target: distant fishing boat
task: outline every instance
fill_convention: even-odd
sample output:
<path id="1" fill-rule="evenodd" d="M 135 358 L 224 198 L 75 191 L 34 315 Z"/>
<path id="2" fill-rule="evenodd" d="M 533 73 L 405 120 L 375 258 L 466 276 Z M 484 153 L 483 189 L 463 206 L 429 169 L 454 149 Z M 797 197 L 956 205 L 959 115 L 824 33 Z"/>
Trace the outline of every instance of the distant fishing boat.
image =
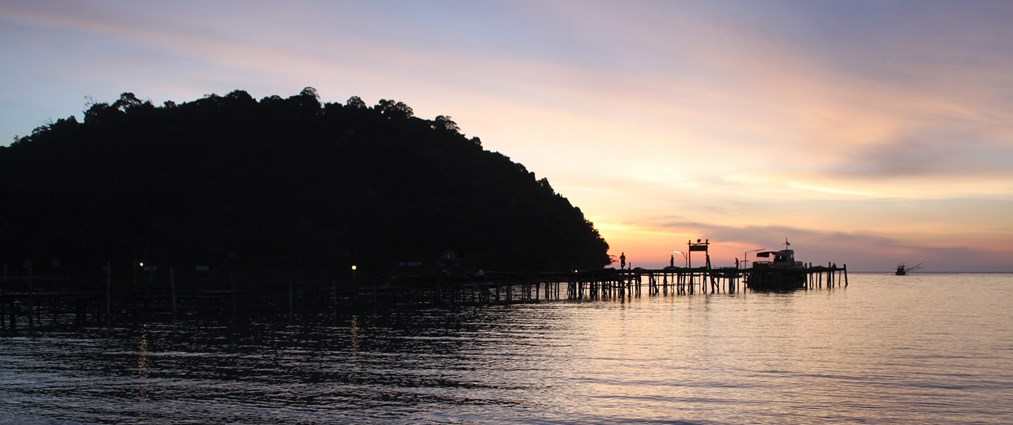
<path id="1" fill-rule="evenodd" d="M 908 274 L 908 272 L 913 271 L 921 267 L 921 264 L 908 268 L 904 263 L 902 263 L 897 266 L 896 272 L 895 270 L 895 275 L 900 276 L 904 276 Z"/>
<path id="2" fill-rule="evenodd" d="M 784 250 L 756 252 L 756 257 L 766 259 L 756 261 L 752 264 L 747 283 L 751 290 L 784 291 L 800 289 L 805 288 L 806 276 L 804 263 L 794 259 L 794 250 L 790 249 L 790 243 L 786 238 Z"/>

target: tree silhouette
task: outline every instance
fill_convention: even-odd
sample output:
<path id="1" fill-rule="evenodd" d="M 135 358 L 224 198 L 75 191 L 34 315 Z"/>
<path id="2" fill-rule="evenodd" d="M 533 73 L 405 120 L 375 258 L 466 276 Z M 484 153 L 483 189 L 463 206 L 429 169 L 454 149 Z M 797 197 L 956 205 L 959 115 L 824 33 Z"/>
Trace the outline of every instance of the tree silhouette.
<path id="1" fill-rule="evenodd" d="M 448 132 L 457 133 L 461 130 L 460 129 L 456 122 L 453 121 L 450 116 L 439 115 L 433 119 L 433 128 L 439 130 Z"/>
<path id="2" fill-rule="evenodd" d="M 351 96 L 346 102 L 346 107 L 354 109 L 366 109 L 367 107 L 366 103 L 358 96 Z"/>
<path id="3" fill-rule="evenodd" d="M 66 268 L 96 269 L 109 260 L 141 256 L 202 264 L 232 263 L 296 268 L 331 267 L 352 262 L 376 270 L 391 270 L 401 261 L 436 262 L 444 252 L 453 251 L 471 267 L 489 270 L 561 270 L 598 268 L 608 263 L 607 244 L 580 211 L 542 179 L 500 153 L 484 151 L 477 137 L 467 138 L 448 115 L 429 120 L 414 117 L 412 109 L 402 102 L 384 99 L 369 108 L 358 96 L 341 103 L 321 104 L 316 90 L 308 87 L 292 97 L 269 96 L 258 101 L 242 90 L 158 107 L 128 92 L 112 103 L 93 103 L 84 113 L 83 123 L 71 117 L 42 126 L 0 152 L 0 261 L 19 265 L 26 257 L 46 265 L 56 258 Z"/>
<path id="4" fill-rule="evenodd" d="M 378 112 L 380 116 L 390 119 L 399 119 L 403 120 L 413 117 L 414 114 L 412 108 L 402 102 L 393 100 L 381 99 L 373 109 Z"/>

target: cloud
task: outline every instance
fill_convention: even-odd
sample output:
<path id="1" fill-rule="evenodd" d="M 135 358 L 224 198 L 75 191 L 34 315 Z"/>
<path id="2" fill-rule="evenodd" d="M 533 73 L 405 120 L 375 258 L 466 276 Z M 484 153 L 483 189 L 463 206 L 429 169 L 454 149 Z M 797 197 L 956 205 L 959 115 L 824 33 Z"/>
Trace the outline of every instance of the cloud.
<path id="1" fill-rule="evenodd" d="M 832 168 L 833 173 L 845 177 L 872 178 L 919 177 L 945 176 L 958 177 L 993 176 L 1013 176 L 1013 171 L 1008 162 L 1013 156 L 1013 140 L 1003 140 L 1001 135 L 994 135 L 983 129 L 962 128 L 958 126 L 913 129 L 884 142 L 862 146 L 853 154 Z"/>

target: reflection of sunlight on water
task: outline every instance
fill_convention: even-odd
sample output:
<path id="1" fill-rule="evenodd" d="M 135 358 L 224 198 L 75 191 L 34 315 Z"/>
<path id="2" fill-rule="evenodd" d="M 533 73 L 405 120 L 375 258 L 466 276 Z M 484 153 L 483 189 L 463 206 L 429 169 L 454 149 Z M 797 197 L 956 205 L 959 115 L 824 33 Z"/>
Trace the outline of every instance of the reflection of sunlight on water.
<path id="1" fill-rule="evenodd" d="M 148 334 L 145 332 L 138 337 L 138 343 L 136 367 L 138 375 L 143 376 L 147 375 L 150 364 L 150 346 Z"/>
<path id="2" fill-rule="evenodd" d="M 354 314 L 351 319 L 350 329 L 351 347 L 350 346 L 351 351 L 356 353 L 360 351 L 359 342 L 359 329 L 358 316 Z"/>
<path id="3" fill-rule="evenodd" d="M 98 337 L 0 340 L 0 377 L 17 376 L 18 386 L 0 386 L 0 411 L 32 416 L 49 416 L 87 423 L 136 422 L 139 417 L 174 423 L 248 423 L 252 424 L 341 422 L 592 423 L 660 422 L 715 423 L 1008 423 L 1013 411 L 1009 402 L 1013 381 L 1013 310 L 1013 275 L 892 277 L 860 274 L 852 276 L 850 289 L 779 294 L 751 293 L 633 298 L 619 302 L 543 303 L 477 307 L 402 309 L 364 315 L 343 315 L 319 324 L 257 323 L 252 334 L 216 327 L 176 324 L 121 330 Z"/>
<path id="4" fill-rule="evenodd" d="M 136 375 L 140 378 L 147 378 L 149 373 L 150 364 L 151 360 L 150 355 L 150 346 L 149 337 L 147 332 L 143 332 L 138 336 L 136 366 Z M 149 395 L 145 384 L 143 382 L 136 386 L 138 399 L 147 399 Z"/>

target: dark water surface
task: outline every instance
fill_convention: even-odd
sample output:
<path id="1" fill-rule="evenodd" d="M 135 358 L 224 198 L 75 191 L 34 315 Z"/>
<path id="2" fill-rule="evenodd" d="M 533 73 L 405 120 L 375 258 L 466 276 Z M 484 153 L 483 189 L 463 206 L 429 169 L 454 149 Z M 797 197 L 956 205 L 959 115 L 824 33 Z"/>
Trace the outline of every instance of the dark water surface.
<path id="1" fill-rule="evenodd" d="M 782 294 L 699 295 L 581 303 L 561 302 L 452 309 L 428 309 L 381 314 L 348 315 L 328 323 L 311 325 L 257 324 L 250 333 L 238 334 L 219 326 L 167 325 L 0 338 L 0 423 L 242 423 L 246 424 L 371 422 L 554 423 L 684 422 L 689 423 L 1013 423 L 1013 275 L 915 275 L 904 277 L 852 274 L 850 288 Z"/>

